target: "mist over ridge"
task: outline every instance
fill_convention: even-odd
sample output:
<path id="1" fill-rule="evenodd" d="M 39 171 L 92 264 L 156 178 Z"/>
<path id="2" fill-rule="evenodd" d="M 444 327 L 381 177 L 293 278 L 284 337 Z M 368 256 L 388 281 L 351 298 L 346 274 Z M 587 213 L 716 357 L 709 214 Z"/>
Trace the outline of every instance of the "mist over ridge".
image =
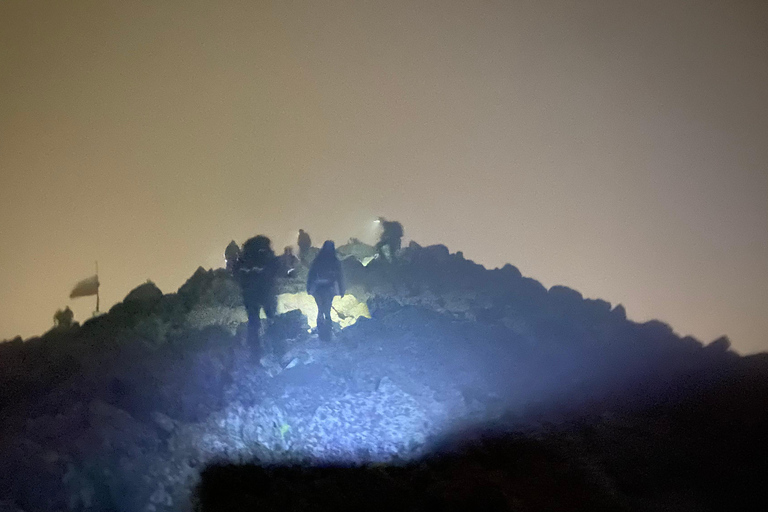
<path id="1" fill-rule="evenodd" d="M 766 4 L 758 1 L 696 3 L 652 0 L 641 6 L 626 2 L 556 0 L 476 3 L 448 0 L 414 7 L 408 2 L 367 3 L 339 0 L 324 6 L 305 0 L 290 3 L 226 2 L 213 8 L 198 1 L 169 0 L 163 7 L 127 0 L 119 6 L 95 3 L 79 7 L 36 0 L 8 0 L 0 6 L 1 96 L 0 202 L 6 206 L 0 224 L 4 248 L 0 258 L 0 339 L 42 333 L 74 282 L 92 272 L 94 259 L 103 264 L 105 305 L 117 304 L 135 284 L 151 277 L 165 292 L 177 289 L 198 266 L 214 267 L 228 239 L 252 236 L 255 223 L 277 241 L 294 236 L 299 225 L 342 244 L 360 222 L 380 213 L 399 216 L 418 243 L 442 243 L 492 267 L 509 261 L 548 286 L 564 283 L 588 296 L 623 303 L 634 320 L 658 318 L 706 342 L 726 333 L 740 354 L 768 350 L 768 205 L 765 201 L 768 127 Z M 92 310 L 73 302 L 77 319 L 84 320 Z"/>

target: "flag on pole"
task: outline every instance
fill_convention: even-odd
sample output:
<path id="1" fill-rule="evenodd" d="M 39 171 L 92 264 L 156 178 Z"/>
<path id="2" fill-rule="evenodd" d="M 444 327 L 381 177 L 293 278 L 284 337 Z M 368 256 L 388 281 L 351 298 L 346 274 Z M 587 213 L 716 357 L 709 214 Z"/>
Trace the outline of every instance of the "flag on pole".
<path id="1" fill-rule="evenodd" d="M 70 294 L 70 298 L 74 298 L 87 296 L 98 295 L 99 284 L 98 275 L 95 275 L 82 280 L 76 284 Z"/>

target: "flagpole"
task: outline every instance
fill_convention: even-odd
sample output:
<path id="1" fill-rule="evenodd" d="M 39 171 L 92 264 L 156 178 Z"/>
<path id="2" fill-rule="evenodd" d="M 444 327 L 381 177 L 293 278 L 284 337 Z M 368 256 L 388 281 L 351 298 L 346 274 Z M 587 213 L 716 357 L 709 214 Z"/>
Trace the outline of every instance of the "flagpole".
<path id="1" fill-rule="evenodd" d="M 98 261 L 95 262 L 96 270 L 97 283 L 96 292 L 96 298 L 97 296 L 96 303 L 96 312 L 98 315 L 99 311 L 99 307 L 100 299 L 99 292 L 100 284 L 98 280 Z"/>

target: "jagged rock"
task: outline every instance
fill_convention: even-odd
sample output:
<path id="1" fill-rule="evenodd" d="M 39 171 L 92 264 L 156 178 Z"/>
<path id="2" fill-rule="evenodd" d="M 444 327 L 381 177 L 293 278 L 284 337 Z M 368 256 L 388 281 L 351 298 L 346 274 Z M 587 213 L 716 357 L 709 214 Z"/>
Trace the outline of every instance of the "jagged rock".
<path id="1" fill-rule="evenodd" d="M 173 498 L 166 490 L 162 485 L 158 485 L 158 488 L 150 495 L 149 500 L 151 504 L 156 506 L 160 505 L 167 507 L 173 506 Z M 156 510 L 156 507 L 153 509 L 148 510 Z"/>
<path id="2" fill-rule="evenodd" d="M 376 253 L 375 247 L 364 243 L 359 240 L 353 238 L 346 244 L 340 246 L 336 249 L 340 259 L 353 258 L 360 262 L 373 257 Z"/>
<path id="3" fill-rule="evenodd" d="M 307 316 L 299 309 L 294 309 L 281 314 L 276 315 L 273 319 L 268 329 L 267 335 L 271 338 L 277 340 L 287 340 L 294 339 L 307 334 L 308 326 Z"/>
<path id="4" fill-rule="evenodd" d="M 671 326 L 664 322 L 657 320 L 650 320 L 640 325 L 640 327 L 647 337 L 653 339 L 656 344 L 671 341 L 675 339 L 674 331 Z"/>
<path id="5" fill-rule="evenodd" d="M 25 426 L 25 433 L 32 439 L 38 442 L 48 442 L 55 441 L 62 438 L 62 436 L 70 436 L 77 433 L 82 429 L 82 425 L 87 421 L 87 411 L 82 403 L 78 402 L 62 412 L 54 415 L 45 414 L 34 418 L 27 418 Z"/>
<path id="6" fill-rule="evenodd" d="M 67 490 L 67 509 L 72 510 L 91 509 L 94 504 L 94 500 L 96 492 L 93 482 L 86 476 L 79 471 L 74 464 L 70 463 L 66 473 L 62 479 L 62 483 Z"/>
<path id="7" fill-rule="evenodd" d="M 90 427 L 93 437 L 99 442 L 101 446 L 93 446 L 96 450 L 128 455 L 137 456 L 144 452 L 153 451 L 157 448 L 159 441 L 155 432 L 150 428 L 134 419 L 128 412 L 105 403 L 100 400 L 94 400 L 88 406 Z"/>
<path id="8" fill-rule="evenodd" d="M 432 245 L 422 248 L 419 252 L 419 260 L 422 262 L 430 262 L 439 265 L 446 263 L 450 260 L 450 253 L 446 245 L 438 244 L 436 245 Z"/>
<path id="9" fill-rule="evenodd" d="M 212 306 L 201 304 L 196 304 L 186 316 L 185 323 L 188 328 L 199 330 L 211 326 L 219 326 L 224 328 L 232 335 L 236 334 L 238 327 L 248 321 L 247 312 L 243 306 L 235 307 L 221 306 L 223 305 Z"/>
<path id="10" fill-rule="evenodd" d="M 141 318 L 134 326 L 130 333 L 124 333 L 125 336 L 134 336 L 140 338 L 147 347 L 154 348 L 160 347 L 166 342 L 171 326 L 156 315 L 152 315 L 146 318 Z"/>
<path id="11" fill-rule="evenodd" d="M 365 279 L 366 271 L 366 267 L 374 257 L 363 258 L 362 260 L 352 257 L 341 260 L 342 271 L 348 283 L 358 283 Z M 302 284 L 306 283 L 305 279 Z"/>
<path id="12" fill-rule="evenodd" d="M 618 304 L 611 310 L 611 314 L 621 321 L 627 320 L 627 316 L 625 308 L 622 304 Z"/>
<path id="13" fill-rule="evenodd" d="M 309 423 L 301 433 L 307 450 L 312 456 L 325 461 L 338 461 L 359 460 L 363 448 L 372 460 L 386 460 L 393 457 L 414 453 L 423 446 L 430 431 L 430 422 L 419 403 L 385 376 L 380 382 L 375 392 L 349 394 L 322 405 L 318 408 Z"/>
<path id="14" fill-rule="evenodd" d="M 553 305 L 561 312 L 565 314 L 572 314 L 577 312 L 582 305 L 584 299 L 581 293 L 568 287 L 559 285 L 555 285 L 548 290 L 548 294 L 550 297 Z"/>
<path id="15" fill-rule="evenodd" d="M 731 344 L 729 338 L 726 336 L 721 336 L 710 343 L 704 347 L 707 350 L 714 352 L 718 352 L 723 353 L 727 352 L 730 348 Z"/>
<path id="16" fill-rule="evenodd" d="M 124 326 L 131 326 L 138 319 L 146 317 L 152 314 L 161 302 L 163 295 L 154 283 L 149 281 L 137 287 L 130 292 L 121 303 L 117 303 L 110 309 L 109 314 L 105 317 L 101 317 L 103 324 L 116 324 Z M 92 324 L 97 319 L 91 319 L 86 325 Z"/>
<path id="17" fill-rule="evenodd" d="M 611 311 L 611 303 L 607 301 L 600 299 L 585 299 L 583 303 L 585 308 L 586 314 L 590 315 L 594 317 L 599 317 L 604 316 Z"/>
<path id="18" fill-rule="evenodd" d="M 125 303 L 141 303 L 151 305 L 155 304 L 162 299 L 163 295 L 162 291 L 151 281 L 147 281 L 147 282 L 137 287 L 130 291 L 123 301 Z"/>
<path id="19" fill-rule="evenodd" d="M 199 267 L 190 279 L 180 287 L 177 293 L 186 306 L 190 310 L 196 307 L 215 307 L 238 308 L 243 306 L 242 297 L 239 287 L 230 273 L 223 269 L 207 270 Z"/>
<path id="20" fill-rule="evenodd" d="M 305 365 L 310 364 L 316 360 L 312 352 L 303 347 L 299 347 L 292 350 L 287 351 L 283 356 L 281 360 L 283 368 L 286 369 L 292 368 L 298 365 Z"/>
<path id="21" fill-rule="evenodd" d="M 13 339 L 4 341 L 1 343 L 5 346 L 12 347 L 19 347 L 23 345 L 23 340 L 21 336 L 15 336 Z"/>
<path id="22" fill-rule="evenodd" d="M 167 433 L 171 433 L 176 427 L 175 421 L 163 413 L 158 411 L 153 411 L 150 415 L 155 425 L 161 430 Z"/>
<path id="23" fill-rule="evenodd" d="M 53 510 L 60 507 L 64 498 L 60 483 L 65 467 L 56 461 L 52 462 L 46 456 L 46 448 L 28 438 L 16 437 L 12 439 L 0 439 L 0 473 L 2 477 L 2 485 L 0 485 L 0 499 L 13 499 L 15 505 L 22 509 L 29 510 Z"/>
<path id="24" fill-rule="evenodd" d="M 172 451 L 185 454 L 187 458 L 207 462 L 225 457 L 235 460 L 262 459 L 266 462 L 277 462 L 276 458 L 288 448 L 289 441 L 286 437 L 286 425 L 290 425 L 283 409 L 268 400 L 261 404 L 252 406 L 246 406 L 240 403 L 232 403 L 223 411 L 213 415 L 203 423 L 182 426 L 168 443 Z"/>
<path id="25" fill-rule="evenodd" d="M 274 377 L 279 374 L 284 370 L 284 367 L 279 360 L 275 357 L 271 355 L 267 355 L 260 358 L 259 362 L 261 366 L 270 377 Z"/>
<path id="26" fill-rule="evenodd" d="M 343 328 L 353 325 L 358 319 L 371 317 L 367 304 L 364 298 L 359 298 L 349 292 L 343 297 L 335 297 L 333 304 L 333 308 L 331 316 L 332 320 L 337 323 Z"/>
<path id="27" fill-rule="evenodd" d="M 522 278 L 522 275 L 518 268 L 508 263 L 500 269 L 503 275 L 507 276 L 512 279 L 518 279 Z"/>
<path id="28" fill-rule="evenodd" d="M 14 500 L 0 500 L 0 512 L 25 512 L 12 501 Z"/>
<path id="29" fill-rule="evenodd" d="M 391 297 L 382 295 L 376 295 L 368 300 L 368 306 L 373 318 L 380 318 L 398 311 L 403 307 L 398 301 Z"/>
<path id="30" fill-rule="evenodd" d="M 534 340 L 534 331 L 524 319 L 513 313 L 504 316 L 501 321 L 504 326 L 517 335 L 525 339 L 530 340 Z"/>

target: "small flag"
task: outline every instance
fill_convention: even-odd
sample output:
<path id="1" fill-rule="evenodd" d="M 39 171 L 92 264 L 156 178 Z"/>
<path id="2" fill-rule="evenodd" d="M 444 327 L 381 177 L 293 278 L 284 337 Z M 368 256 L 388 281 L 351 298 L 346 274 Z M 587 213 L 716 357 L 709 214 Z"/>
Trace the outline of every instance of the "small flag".
<path id="1" fill-rule="evenodd" d="M 99 284 L 98 275 L 95 275 L 78 282 L 70 294 L 70 298 L 74 298 L 95 295 L 99 294 L 98 293 Z"/>

